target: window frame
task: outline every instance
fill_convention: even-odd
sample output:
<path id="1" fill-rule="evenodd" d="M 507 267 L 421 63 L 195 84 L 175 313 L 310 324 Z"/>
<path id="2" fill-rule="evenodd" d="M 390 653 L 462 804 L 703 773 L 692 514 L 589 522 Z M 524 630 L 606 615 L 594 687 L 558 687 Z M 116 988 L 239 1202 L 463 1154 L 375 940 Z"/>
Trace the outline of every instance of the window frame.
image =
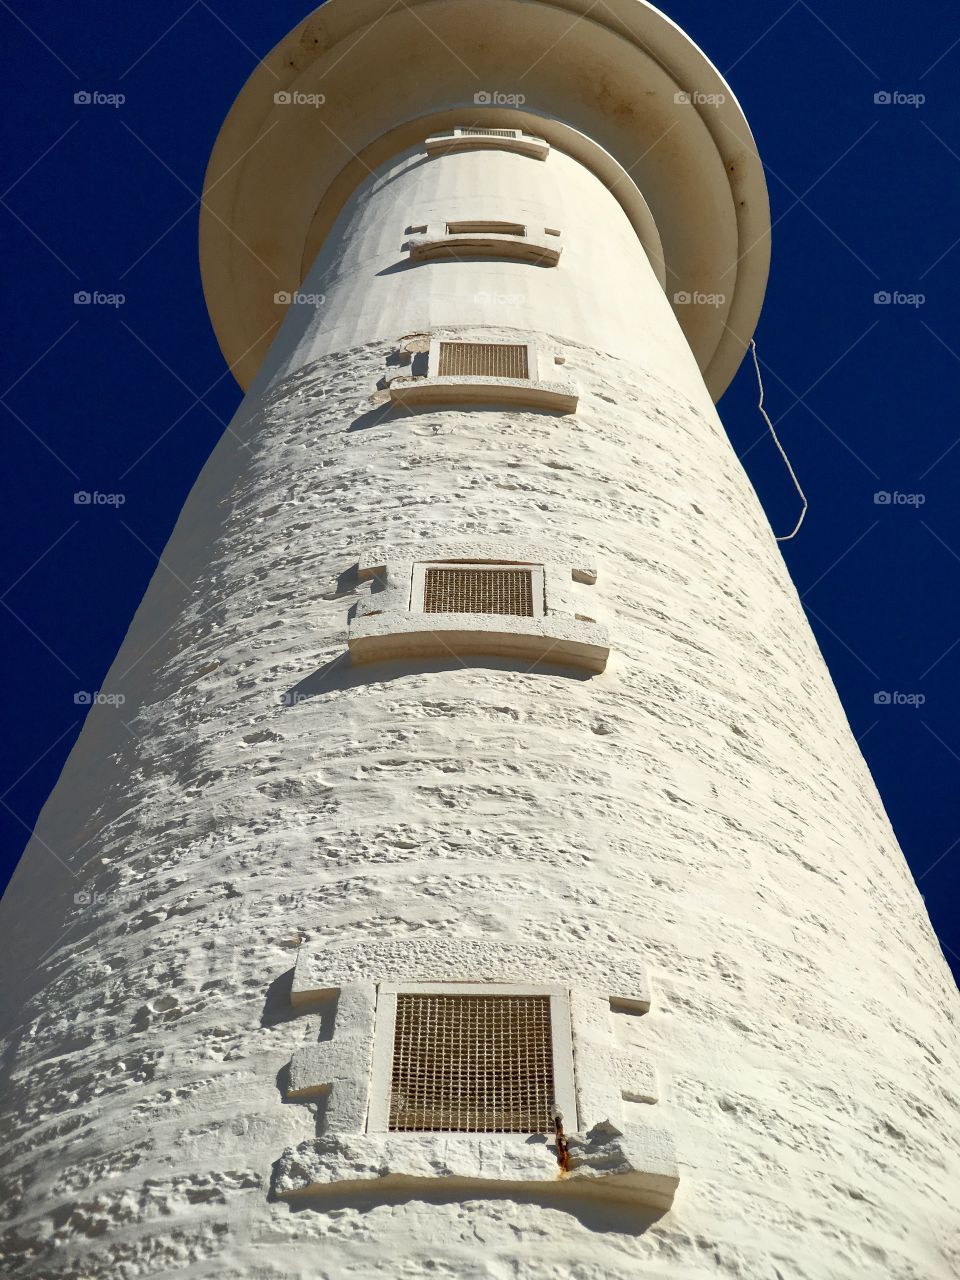
<path id="1" fill-rule="evenodd" d="M 377 992 L 369 1100 L 366 1129 L 367 1133 L 389 1133 L 394 1138 L 443 1138 L 447 1136 L 476 1137 L 482 1135 L 487 1139 L 511 1139 L 527 1141 L 531 1135 L 524 1132 L 507 1133 L 492 1131 L 428 1130 L 390 1130 L 389 1125 L 398 994 L 430 994 L 454 996 L 548 996 L 550 1001 L 551 1044 L 555 1105 L 561 1116 L 565 1133 L 576 1132 L 578 1128 L 573 1045 L 569 990 L 563 986 L 547 984 L 385 982 L 378 984 Z"/>

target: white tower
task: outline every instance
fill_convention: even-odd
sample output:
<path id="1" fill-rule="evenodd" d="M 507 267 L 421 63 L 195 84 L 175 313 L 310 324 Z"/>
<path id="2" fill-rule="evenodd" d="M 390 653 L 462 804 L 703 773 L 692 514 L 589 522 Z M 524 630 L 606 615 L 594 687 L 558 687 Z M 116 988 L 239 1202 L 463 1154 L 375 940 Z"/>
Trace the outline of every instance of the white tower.
<path id="1" fill-rule="evenodd" d="M 104 688 L 127 701 L 93 709 L 5 899 L 1 925 L 10 1011 L 5 1275 L 53 1280 L 177 1276 L 264 1280 L 391 1276 L 944 1280 L 957 1273 L 958 996 L 768 527 L 713 409 L 753 333 L 767 276 L 769 220 L 761 163 L 731 90 L 685 34 L 640 0 L 330 0 L 265 59 L 232 108 L 210 161 L 200 252 L 212 322 L 247 398 L 196 484 Z"/>

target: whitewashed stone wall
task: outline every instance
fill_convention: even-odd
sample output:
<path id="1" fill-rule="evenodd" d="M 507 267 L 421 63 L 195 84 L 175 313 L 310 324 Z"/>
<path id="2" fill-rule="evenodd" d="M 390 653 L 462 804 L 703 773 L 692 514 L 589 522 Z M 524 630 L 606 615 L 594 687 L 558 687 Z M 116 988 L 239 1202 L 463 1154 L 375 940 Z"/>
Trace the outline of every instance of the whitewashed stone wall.
<path id="1" fill-rule="evenodd" d="M 395 350 L 386 339 L 310 359 L 249 398 L 198 481 L 104 689 L 126 694 L 123 712 L 95 706 L 5 900 L 1 922 L 10 1011 L 5 1273 L 54 1280 L 175 1275 L 263 1280 L 390 1276 L 789 1280 L 945 1280 L 957 1270 L 958 996 L 758 503 L 696 378 L 576 344 L 560 325 L 532 336 L 562 353 L 581 394 L 577 416 L 457 409 L 397 415 L 374 392 Z M 480 947 L 565 948 L 650 977 L 650 1012 L 616 1017 L 617 1042 L 654 1064 L 659 1102 L 627 1104 L 674 1135 L 681 1185 L 670 1212 L 506 1195 L 467 1200 L 439 1179 L 433 1192 L 340 1193 L 294 1207 L 269 1195 L 274 1162 L 316 1134 L 321 1104 L 285 1101 L 286 1070 L 295 1051 L 331 1034 L 322 1011 L 290 1004 L 291 972 L 299 943 L 340 946 L 462 938 L 466 970 Z M 596 597 L 613 650 L 605 674 L 589 678 L 496 662 L 352 668 L 346 660 L 347 611 L 370 589 L 354 573 L 362 548 L 448 537 L 580 545 L 597 553 Z M 44 846 L 72 863 L 72 881 Z"/>

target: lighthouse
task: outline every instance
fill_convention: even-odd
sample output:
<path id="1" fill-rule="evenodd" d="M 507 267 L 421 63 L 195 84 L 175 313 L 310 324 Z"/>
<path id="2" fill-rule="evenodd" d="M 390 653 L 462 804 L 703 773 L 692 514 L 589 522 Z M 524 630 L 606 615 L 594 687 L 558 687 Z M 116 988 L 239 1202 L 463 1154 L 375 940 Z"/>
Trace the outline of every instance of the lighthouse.
<path id="1" fill-rule="evenodd" d="M 182 1275 L 247 1280 L 408 1277 L 820 1280 L 948 1280 L 958 1269 L 958 994 L 768 525 L 714 408 L 742 360 L 758 321 L 770 262 L 770 214 L 758 151 L 734 93 L 689 36 L 644 0 L 327 0 L 267 55 L 238 95 L 212 151 L 200 219 L 200 264 L 212 326 L 246 398 L 197 480 L 103 688 L 116 698 L 93 707 L 1 906 L 7 1052 L 4 1273 L 53 1280 Z"/>

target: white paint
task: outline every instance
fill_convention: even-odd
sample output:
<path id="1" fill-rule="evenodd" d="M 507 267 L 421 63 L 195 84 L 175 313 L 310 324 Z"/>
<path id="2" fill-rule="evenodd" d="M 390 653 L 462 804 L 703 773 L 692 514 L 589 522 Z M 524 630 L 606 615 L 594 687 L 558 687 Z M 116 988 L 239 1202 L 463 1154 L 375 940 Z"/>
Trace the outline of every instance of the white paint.
<path id="1" fill-rule="evenodd" d="M 524 275 L 531 340 L 561 352 L 581 394 L 576 417 L 462 408 L 402 416 L 370 402 L 403 333 L 453 319 L 515 332 L 501 312 L 460 307 L 467 269 L 428 263 L 401 291 L 383 266 L 404 260 L 380 177 L 343 227 L 343 260 L 319 262 L 327 309 L 286 323 L 270 379 L 250 395 L 196 484 L 103 689 L 126 702 L 94 707 L 5 899 L 1 924 L 11 1036 L 6 1274 L 56 1280 L 176 1276 L 254 1279 L 413 1276 L 692 1280 L 719 1275 L 790 1280 L 944 1280 L 957 1272 L 958 995 L 766 523 L 653 274 L 627 243 L 619 205 L 584 193 L 592 234 L 532 186 L 516 214 L 566 229 L 562 265 Z M 620 1101 L 641 1134 L 669 1134 L 680 1160 L 680 1191 L 667 1214 L 578 1197 L 537 1199 L 498 1174 L 485 1196 L 475 1142 L 386 1139 L 377 1178 L 348 1134 L 314 1135 L 317 1104 L 285 1100 L 283 1071 L 331 1029 L 304 989 L 370 980 L 523 980 L 541 966 L 585 1000 L 601 1062 L 626 1061 Z M 355 671 L 345 661 L 348 610 L 371 589 L 353 573 L 358 547 L 493 539 L 597 549 L 597 594 L 614 650 L 602 677 L 448 662 Z M 307 1179 L 348 1177 L 341 1198 L 292 1207 L 266 1194 L 282 1152 L 302 1152 Z M 408 157 L 390 167 L 413 221 L 430 219 L 427 198 Z M 295 991 L 289 975 L 301 939 L 340 958 Z M 445 169 L 429 200 L 473 182 L 470 153 L 429 162 Z M 610 1172 L 608 1134 L 581 1139 L 604 1172 Z M 577 175 L 553 149 L 536 171 Z M 598 1086 L 588 1094 L 595 1114 L 614 1100 Z"/>
<path id="2" fill-rule="evenodd" d="M 404 334 L 491 324 L 525 332 L 554 334 L 690 381 L 696 376 L 696 364 L 650 262 L 617 198 L 577 161 L 554 148 L 544 163 L 499 150 L 469 151 L 425 159 L 422 142 L 369 177 L 348 202 L 322 252 L 301 286 L 304 295 L 324 298 L 322 305 L 293 307 L 257 379 L 259 386 L 319 357 L 373 341 L 394 342 Z M 563 228 L 563 269 L 495 258 L 414 263 L 408 259 L 409 227 L 473 220 L 502 221 Z M 540 359 L 540 377 L 550 378 L 545 352 Z"/>

